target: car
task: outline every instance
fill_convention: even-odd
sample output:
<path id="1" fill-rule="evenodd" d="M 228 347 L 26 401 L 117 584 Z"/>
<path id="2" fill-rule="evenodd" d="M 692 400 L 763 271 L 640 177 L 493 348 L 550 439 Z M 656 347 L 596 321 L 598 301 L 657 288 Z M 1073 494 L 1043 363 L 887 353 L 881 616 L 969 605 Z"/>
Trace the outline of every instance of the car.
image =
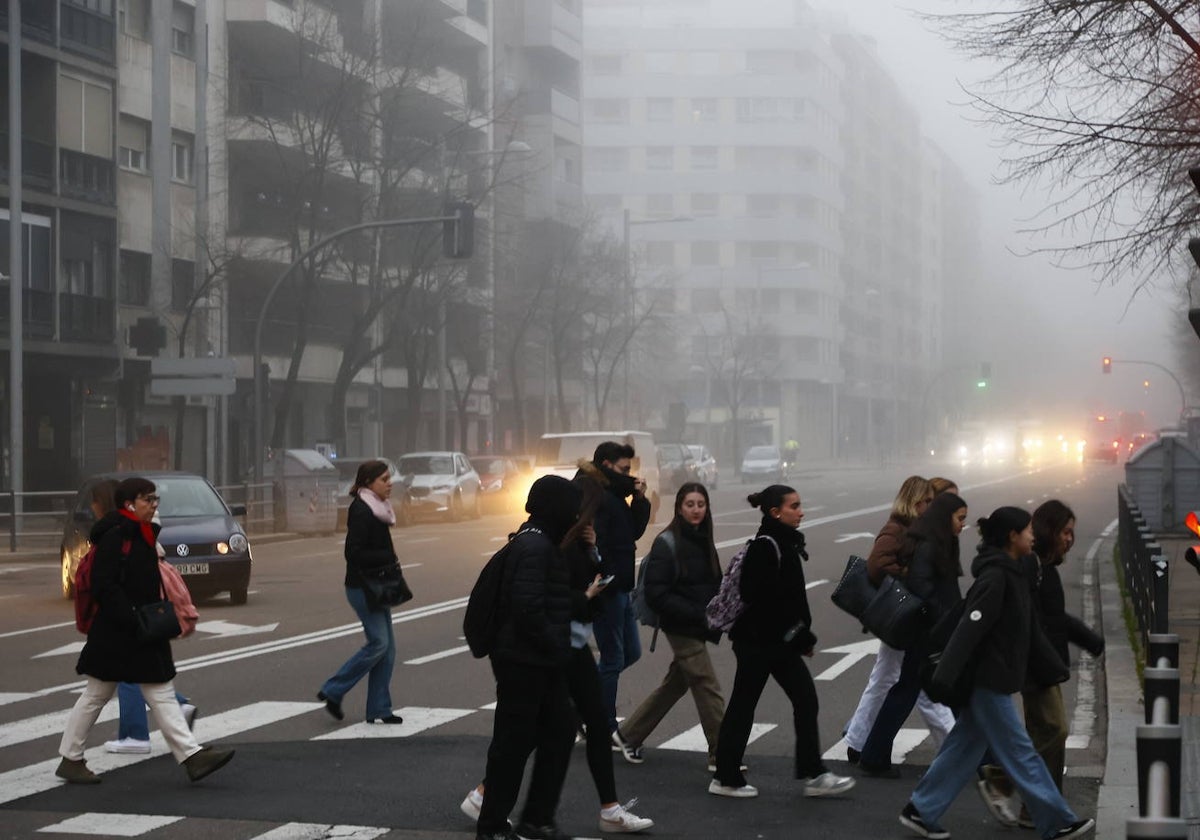
<path id="1" fill-rule="evenodd" d="M 154 482 L 159 499 L 158 513 L 162 526 L 158 539 L 166 553 L 165 559 L 178 569 L 196 600 L 228 591 L 231 605 L 246 604 L 252 566 L 251 548 L 243 527 L 235 517 L 246 515 L 245 505 L 229 506 L 210 482 L 198 474 L 174 471 L 104 473 L 87 478 L 77 494 L 64 524 L 60 552 L 61 588 L 64 598 L 73 598 L 74 581 L 79 562 L 90 547 L 89 534 L 95 519 L 91 507 L 92 488 L 99 482 L 139 476 Z"/>
<path id="2" fill-rule="evenodd" d="M 751 446 L 745 453 L 741 467 L 741 476 L 744 481 L 755 481 L 761 479 L 767 479 L 777 483 L 781 482 L 786 478 L 787 473 L 781 453 L 778 447 L 771 445 Z"/>
<path id="3" fill-rule="evenodd" d="M 657 445 L 661 492 L 667 496 L 672 496 L 685 483 L 698 480 L 695 461 L 688 446 L 677 443 L 661 443 Z"/>
<path id="4" fill-rule="evenodd" d="M 704 445 L 690 444 L 686 446 L 690 451 L 696 464 L 696 480 L 706 485 L 707 489 L 714 490 L 718 488 L 719 473 L 716 459 Z"/>
<path id="5" fill-rule="evenodd" d="M 464 517 L 477 518 L 481 517 L 481 502 L 482 490 L 480 478 L 464 453 L 456 451 L 427 451 L 404 454 L 395 463 L 408 490 L 410 514 L 415 517 L 428 516 L 440 516 L 452 522 L 461 521 Z"/>
<path id="6" fill-rule="evenodd" d="M 500 512 L 519 511 L 523 509 L 525 499 L 520 492 L 528 483 L 518 465 L 512 458 L 496 455 L 475 455 L 470 457 L 470 463 L 480 477 L 482 488 L 482 504 L 485 509 Z"/>
<path id="7" fill-rule="evenodd" d="M 390 459 L 380 456 L 341 456 L 331 459 L 338 471 L 342 484 L 339 488 L 337 497 L 338 513 L 337 523 L 339 530 L 344 529 L 350 500 L 350 493 L 360 465 L 366 460 L 381 460 L 388 465 L 393 486 L 390 500 L 395 513 L 397 526 L 404 527 L 411 524 L 411 501 L 407 486 L 396 465 Z"/>
<path id="8" fill-rule="evenodd" d="M 598 445 L 606 441 L 615 441 L 628 444 L 635 450 L 631 474 L 646 481 L 646 496 L 651 502 L 651 522 L 656 518 L 661 504 L 661 492 L 657 448 L 653 437 L 646 431 L 590 431 L 543 434 L 539 440 L 531 480 L 550 474 L 558 475 L 569 479 L 573 478 L 581 460 L 591 460 Z"/>

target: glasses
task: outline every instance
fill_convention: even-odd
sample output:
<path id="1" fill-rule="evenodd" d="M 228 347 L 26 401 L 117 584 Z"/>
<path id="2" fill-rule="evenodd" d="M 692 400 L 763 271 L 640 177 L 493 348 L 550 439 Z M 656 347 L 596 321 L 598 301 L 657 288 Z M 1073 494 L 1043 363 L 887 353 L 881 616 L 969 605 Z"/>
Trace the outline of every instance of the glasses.
<path id="1" fill-rule="evenodd" d="M 138 500 L 144 501 L 150 504 L 158 504 L 160 500 L 159 496 L 155 494 L 148 495 L 138 496 Z"/>

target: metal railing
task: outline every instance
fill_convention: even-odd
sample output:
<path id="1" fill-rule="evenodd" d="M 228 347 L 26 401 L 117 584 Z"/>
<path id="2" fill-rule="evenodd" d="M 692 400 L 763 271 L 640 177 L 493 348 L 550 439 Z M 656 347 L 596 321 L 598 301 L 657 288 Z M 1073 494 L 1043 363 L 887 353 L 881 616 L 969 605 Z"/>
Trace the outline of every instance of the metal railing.
<path id="1" fill-rule="evenodd" d="M 1179 721 L 1180 680 L 1178 667 L 1179 637 L 1174 634 L 1149 634 L 1147 643 L 1148 661 L 1154 664 L 1144 670 L 1145 724 L 1137 726 L 1136 744 L 1139 816 L 1127 819 L 1126 838 L 1156 838 L 1170 840 L 1186 840 L 1188 833 L 1188 821 L 1181 818 L 1182 748 L 1182 730 Z"/>
<path id="2" fill-rule="evenodd" d="M 1148 647 L 1148 635 L 1156 633 L 1166 633 L 1168 629 L 1169 591 L 1168 559 L 1146 524 L 1146 520 L 1124 485 L 1118 488 L 1118 539 L 1123 575 L 1144 648 Z"/>
<path id="3" fill-rule="evenodd" d="M 246 511 L 245 515 L 241 518 L 243 527 L 251 538 L 256 535 L 274 533 L 281 530 L 277 510 L 274 487 L 272 483 L 253 483 L 245 482 L 240 484 L 224 485 L 215 488 L 230 506 L 243 505 Z"/>

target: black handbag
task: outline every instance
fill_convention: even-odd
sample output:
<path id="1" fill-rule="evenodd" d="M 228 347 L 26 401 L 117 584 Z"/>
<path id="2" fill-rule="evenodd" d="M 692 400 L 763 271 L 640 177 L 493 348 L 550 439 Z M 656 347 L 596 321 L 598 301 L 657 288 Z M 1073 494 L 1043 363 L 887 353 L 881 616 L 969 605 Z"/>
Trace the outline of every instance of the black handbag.
<path id="1" fill-rule="evenodd" d="M 136 635 L 139 641 L 146 644 L 166 641 L 180 636 L 182 632 L 172 601 L 164 600 L 141 605 L 135 608 L 135 615 L 137 622 Z"/>
<path id="2" fill-rule="evenodd" d="M 922 600 L 911 593 L 899 578 L 889 575 L 878 588 L 861 616 L 863 626 L 889 646 L 901 650 L 907 649 L 927 631 L 929 626 L 928 609 Z"/>
<path id="3" fill-rule="evenodd" d="M 412 599 L 413 595 L 404 578 L 398 562 L 358 571 L 369 610 L 385 609 L 400 605 Z"/>
<path id="4" fill-rule="evenodd" d="M 831 594 L 832 603 L 855 618 L 861 619 L 866 609 L 876 594 L 876 587 L 871 584 L 868 574 L 867 561 L 861 557 L 852 554 L 847 562 L 843 575 Z"/>

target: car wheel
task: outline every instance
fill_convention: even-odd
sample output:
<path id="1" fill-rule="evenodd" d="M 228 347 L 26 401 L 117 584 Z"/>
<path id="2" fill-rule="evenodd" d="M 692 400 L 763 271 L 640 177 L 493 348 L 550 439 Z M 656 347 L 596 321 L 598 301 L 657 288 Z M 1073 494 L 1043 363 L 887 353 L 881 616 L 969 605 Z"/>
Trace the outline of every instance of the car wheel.
<path id="1" fill-rule="evenodd" d="M 235 606 L 246 605 L 248 598 L 248 592 L 247 587 L 241 587 L 230 590 L 230 604 Z"/>
<path id="2" fill-rule="evenodd" d="M 64 599 L 72 599 L 74 595 L 74 588 L 73 577 L 70 567 L 70 557 L 65 547 L 60 547 L 60 558 L 61 590 Z"/>
<path id="3" fill-rule="evenodd" d="M 461 521 L 463 514 L 463 503 L 460 494 L 456 493 L 450 500 L 448 516 L 450 522 L 456 523 Z"/>

